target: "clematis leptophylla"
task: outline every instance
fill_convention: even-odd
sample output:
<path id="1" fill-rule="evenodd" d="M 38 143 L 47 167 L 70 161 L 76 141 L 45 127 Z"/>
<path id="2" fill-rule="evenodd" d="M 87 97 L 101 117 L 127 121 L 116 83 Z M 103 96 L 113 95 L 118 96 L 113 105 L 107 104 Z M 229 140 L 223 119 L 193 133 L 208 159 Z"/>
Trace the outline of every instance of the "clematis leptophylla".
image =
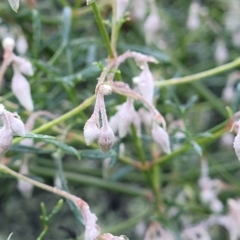
<path id="1" fill-rule="evenodd" d="M 169 154 L 171 153 L 170 145 L 170 141 L 168 133 L 160 126 L 155 122 L 153 123 L 152 132 L 152 136 L 154 141 L 159 145 L 161 149 L 164 153 Z"/>
<path id="2" fill-rule="evenodd" d="M 19 116 L 15 113 L 12 113 L 6 110 L 5 109 L 3 105 L 0 105 L 0 118 L 1 116 L 3 122 L 3 126 L 0 130 L 0 156 L 3 156 L 7 151 L 11 145 L 12 140 L 14 135 L 25 136 L 25 127 Z"/>
<path id="3" fill-rule="evenodd" d="M 130 128 L 131 124 L 133 124 L 136 128 L 138 134 L 142 133 L 141 132 L 141 121 L 138 113 L 135 111 L 133 103 L 133 99 L 128 98 L 126 102 L 119 106 L 118 105 L 118 110 L 114 116 L 110 118 L 109 124 L 115 133 L 118 132 L 120 138 L 124 138 L 127 134 Z"/>

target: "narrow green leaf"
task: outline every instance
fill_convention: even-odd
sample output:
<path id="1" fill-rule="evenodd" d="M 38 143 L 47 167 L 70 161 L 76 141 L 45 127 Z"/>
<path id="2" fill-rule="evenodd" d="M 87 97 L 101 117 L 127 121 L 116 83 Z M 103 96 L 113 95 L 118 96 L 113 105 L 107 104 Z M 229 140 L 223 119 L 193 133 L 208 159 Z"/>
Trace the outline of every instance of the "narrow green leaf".
<path id="1" fill-rule="evenodd" d="M 13 11 L 17 12 L 19 8 L 19 0 L 8 0 L 10 5 L 13 10 Z"/>
<path id="2" fill-rule="evenodd" d="M 52 139 L 44 139 L 43 138 L 44 142 L 50 143 L 60 148 L 66 152 L 67 153 L 74 155 L 79 159 L 80 159 L 80 152 L 73 147 L 66 144 L 62 142 L 60 142 L 56 140 Z"/>
<path id="3" fill-rule="evenodd" d="M 25 138 L 30 138 L 43 139 L 43 140 L 46 139 L 55 139 L 55 137 L 47 135 L 39 134 L 27 133 L 25 136 Z"/>
<path id="4" fill-rule="evenodd" d="M 39 13 L 35 8 L 32 12 L 32 21 L 33 35 L 32 33 L 33 38 L 32 49 L 34 58 L 37 59 L 40 51 L 41 37 L 42 37 L 41 30 L 41 22 Z"/>

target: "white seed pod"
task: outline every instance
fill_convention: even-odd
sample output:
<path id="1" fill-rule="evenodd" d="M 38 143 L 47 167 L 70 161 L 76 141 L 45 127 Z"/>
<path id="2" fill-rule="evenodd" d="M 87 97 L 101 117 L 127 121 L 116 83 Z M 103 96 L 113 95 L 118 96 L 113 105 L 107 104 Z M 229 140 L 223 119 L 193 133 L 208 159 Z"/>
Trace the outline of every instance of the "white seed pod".
<path id="1" fill-rule="evenodd" d="M 152 74 L 149 69 L 148 65 L 146 63 L 142 72 L 139 77 L 138 87 L 141 94 L 149 103 L 151 103 L 153 102 L 154 90 L 154 82 Z"/>
<path id="2" fill-rule="evenodd" d="M 0 157 L 2 157 L 7 151 L 11 145 L 13 137 L 13 135 L 12 131 L 9 127 L 4 125 L 0 130 Z"/>
<path id="3" fill-rule="evenodd" d="M 24 35 L 20 34 L 22 35 L 19 35 L 16 41 L 16 49 L 19 54 L 23 55 L 27 52 L 28 48 L 28 44 L 26 39 Z"/>
<path id="4" fill-rule="evenodd" d="M 3 39 L 2 44 L 3 49 L 7 50 L 12 52 L 15 46 L 15 42 L 13 38 L 9 37 L 7 37 Z"/>
<path id="5" fill-rule="evenodd" d="M 110 151 L 110 150 L 114 143 L 115 139 L 114 133 L 113 132 L 111 128 L 109 127 L 111 126 L 105 126 L 107 127 L 102 127 L 100 131 L 98 139 L 98 143 L 102 151 L 105 153 L 109 151 Z"/>
<path id="6" fill-rule="evenodd" d="M 234 92 L 234 87 L 231 85 L 228 86 L 228 85 L 223 89 L 222 96 L 222 97 L 226 103 L 231 103 L 234 97 L 235 91 Z"/>
<path id="7" fill-rule="evenodd" d="M 11 85 L 12 91 L 20 103 L 25 109 L 29 111 L 33 111 L 34 108 L 32 99 L 31 95 L 31 91 L 30 86 L 28 82 L 24 76 L 20 73 L 18 69 L 14 68 L 14 74 L 12 79 L 12 83 Z"/>
<path id="8" fill-rule="evenodd" d="M 14 55 L 13 58 L 13 62 L 16 66 L 19 71 L 24 74 L 29 76 L 33 76 L 34 73 L 32 63 L 28 60 L 24 58 Z"/>
<path id="9" fill-rule="evenodd" d="M 23 137 L 27 134 L 25 132 L 25 128 L 24 124 L 21 119 L 17 113 L 12 113 L 8 111 L 6 111 L 6 114 L 8 118 L 10 125 L 11 129 L 13 132 L 13 134 L 17 134 L 19 136 Z"/>
<path id="10" fill-rule="evenodd" d="M 164 153 L 169 154 L 171 153 L 170 145 L 170 141 L 168 133 L 161 127 L 158 124 L 154 123 L 153 126 L 152 131 L 152 135 L 153 139 L 161 148 Z"/>
<path id="11" fill-rule="evenodd" d="M 88 146 L 96 140 L 98 139 L 99 134 L 100 130 L 97 123 L 92 119 L 91 118 L 85 123 L 84 130 L 84 135 L 85 141 Z"/>

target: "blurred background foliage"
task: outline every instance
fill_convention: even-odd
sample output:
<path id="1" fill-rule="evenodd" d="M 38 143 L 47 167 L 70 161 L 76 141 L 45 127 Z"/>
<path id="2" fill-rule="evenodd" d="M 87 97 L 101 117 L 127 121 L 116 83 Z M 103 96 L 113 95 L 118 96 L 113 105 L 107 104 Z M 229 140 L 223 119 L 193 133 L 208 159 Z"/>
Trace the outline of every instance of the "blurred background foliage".
<path id="1" fill-rule="evenodd" d="M 231 70 L 197 82 L 155 89 L 156 107 L 166 118 L 169 123 L 173 120 L 183 119 L 186 128 L 182 139 L 178 139 L 173 133 L 169 135 L 174 146 L 192 144 L 189 150 L 173 154 L 159 167 L 161 191 L 160 191 L 163 211 L 160 215 L 153 210 L 153 201 L 150 188 L 143 174 L 138 170 L 121 162 L 118 157 L 119 141 L 109 154 L 103 154 L 94 144 L 87 148 L 84 141 L 82 132 L 85 122 L 92 115 L 93 105 L 63 123 L 57 130 L 53 128 L 44 134 L 58 136 L 63 141 L 80 151 L 81 159 L 63 151 L 56 157 L 53 153 L 60 150 L 47 143 L 41 150 L 32 148 L 29 164 L 29 176 L 53 186 L 56 175 L 63 172 L 70 192 L 84 199 L 98 217 L 100 225 L 104 231 L 119 235 L 123 234 L 132 239 L 142 239 L 149 223 L 154 220 L 158 220 L 164 226 L 178 235 L 184 226 L 182 218 L 184 215 L 193 225 L 206 219 L 212 214 L 211 209 L 200 201 L 200 191 L 198 182 L 201 172 L 200 154 L 203 153 L 209 164 L 209 171 L 211 178 L 217 178 L 229 185 L 218 197 L 224 205 L 223 213 L 227 212 L 227 199 L 240 197 L 239 180 L 240 173 L 239 163 L 233 151 L 231 139 L 225 144 L 216 137 L 211 140 L 210 129 L 227 120 L 228 116 L 226 109 L 227 104 L 221 97 Z M 91 9 L 83 0 L 72 0 L 37 1 L 36 6 L 31 6 L 35 1 L 21 1 L 18 13 L 12 11 L 7 1 L 2 1 L 0 7 L 0 37 L 4 38 L 9 31 L 17 38 L 22 34 L 26 39 L 29 46 L 26 56 L 34 65 L 35 73 L 30 79 L 32 94 L 36 110 L 47 110 L 59 116 L 69 111 L 94 94 L 96 81 L 101 71 L 94 62 L 105 62 L 107 54 Z M 140 20 L 134 19 L 129 12 L 130 20 L 124 23 L 119 35 L 117 49 L 119 54 L 129 50 L 137 51 L 155 57 L 160 63 L 150 66 L 156 80 L 168 79 L 192 74 L 216 67 L 218 63 L 216 56 L 217 39 L 223 40 L 226 45 L 228 55 L 226 61 L 232 61 L 238 57 L 239 47 L 232 42 L 232 33 L 226 26 L 226 17 L 230 13 L 229 6 L 232 1 L 216 0 L 200 1 L 203 7 L 200 26 L 193 31 L 186 27 L 191 1 L 179 0 L 156 0 L 157 11 L 163 24 L 155 43 L 146 44 L 147 31 L 142 29 L 146 18 Z M 31 199 L 23 198 L 16 188 L 17 180 L 1 173 L 0 177 L 0 239 L 5 239 L 13 231 L 12 239 L 36 239 L 43 227 L 39 217 L 41 213 L 40 203 L 44 202 L 49 212 L 60 198 L 35 188 Z M 50 222 L 50 228 L 45 239 L 78 239 L 84 230 L 67 203 L 63 208 Z M 17 111 L 25 122 L 29 114 L 17 102 L 10 89 L 12 72 L 10 68 L 5 75 L 5 80 L 0 99 L 8 109 Z M 14 144 L 7 155 L 9 166 L 15 170 L 19 170 L 20 160 L 30 151 Z M 120 68 L 124 81 L 132 85 L 132 78 L 140 73 L 139 69 L 134 65 L 132 60 L 128 60 Z M 129 135 L 123 139 L 126 149 L 126 155 L 139 161 L 138 149 L 136 148 L 133 135 Z M 108 0 L 96 0 L 108 30 L 111 19 L 111 7 Z M 106 104 L 109 117 L 117 111 L 115 107 L 125 100 L 118 95 L 114 94 L 106 98 Z M 154 143 L 145 131 L 140 138 L 147 159 L 152 159 L 151 152 Z M 228 235 L 223 228 L 212 229 L 214 239 L 228 239 Z M 239 90 L 236 83 L 235 93 L 231 105 L 233 112 L 239 111 Z M 178 207 L 181 211 L 172 218 L 167 211 L 172 207 Z M 180 204 L 176 200 L 179 193 L 184 193 L 188 199 Z M 36 121 L 36 127 L 41 126 L 46 119 Z M 208 140 L 198 145 L 197 141 L 204 137 Z M 140 103 L 136 103 L 136 108 L 140 108 Z M 157 44 L 160 39 L 163 45 Z M 62 175 L 61 181 L 66 181 Z"/>

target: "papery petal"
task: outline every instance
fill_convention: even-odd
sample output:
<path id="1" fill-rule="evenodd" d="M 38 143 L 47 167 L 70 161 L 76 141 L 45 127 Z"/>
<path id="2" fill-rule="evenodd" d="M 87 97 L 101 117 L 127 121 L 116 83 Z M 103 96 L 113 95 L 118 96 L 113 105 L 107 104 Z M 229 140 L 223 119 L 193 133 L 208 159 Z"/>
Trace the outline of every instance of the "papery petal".
<path id="1" fill-rule="evenodd" d="M 11 145 L 13 137 L 13 135 L 12 130 L 5 126 L 3 126 L 0 130 L 0 156 L 2 157 L 7 151 Z"/>
<path id="2" fill-rule="evenodd" d="M 9 120 L 11 129 L 12 129 L 13 133 L 18 135 L 19 136 L 24 137 L 26 135 L 25 130 L 25 126 L 24 124 L 18 115 L 19 114 L 8 112 L 10 111 L 6 111 L 7 116 Z"/>
<path id="3" fill-rule="evenodd" d="M 167 132 L 161 127 L 155 123 L 154 122 L 152 130 L 152 134 L 153 140 L 157 143 L 158 143 L 164 153 L 169 154 L 171 153 L 170 144 L 169 136 Z"/>
<path id="4" fill-rule="evenodd" d="M 138 83 L 138 87 L 141 94 L 148 102 L 152 103 L 154 94 L 154 82 L 153 77 L 149 69 L 147 64 L 146 63 L 142 72 L 139 77 L 140 78 Z"/>
<path id="5" fill-rule="evenodd" d="M 24 58 L 14 55 L 13 60 L 14 63 L 19 71 L 24 74 L 29 76 L 33 76 L 34 73 L 32 63 L 28 60 Z"/>
<path id="6" fill-rule="evenodd" d="M 11 87 L 14 94 L 20 103 L 25 109 L 29 111 L 33 111 L 34 108 L 32 100 L 30 86 L 27 80 L 26 79 L 19 71 L 15 70 L 14 73 L 14 75 L 12 81 Z"/>

